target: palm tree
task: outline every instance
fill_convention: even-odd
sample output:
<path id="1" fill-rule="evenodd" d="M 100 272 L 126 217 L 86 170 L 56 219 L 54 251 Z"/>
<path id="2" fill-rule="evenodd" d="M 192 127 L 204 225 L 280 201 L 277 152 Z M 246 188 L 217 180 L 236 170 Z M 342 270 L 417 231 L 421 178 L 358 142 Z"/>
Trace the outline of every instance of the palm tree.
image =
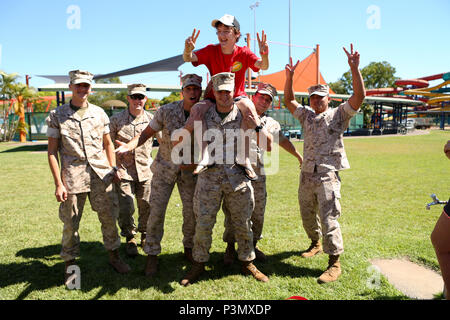
<path id="1" fill-rule="evenodd" d="M 8 74 L 0 70 L 0 100 L 3 102 L 2 107 L 3 105 L 2 115 L 3 119 L 2 130 L 3 136 L 2 140 L 4 141 L 7 140 L 8 132 L 7 128 L 8 126 L 9 107 L 11 102 L 7 104 L 6 101 L 10 101 L 12 99 L 13 95 L 14 86 L 19 75 L 16 73 Z"/>
<path id="2" fill-rule="evenodd" d="M 25 105 L 36 99 L 37 95 L 36 91 L 24 84 L 20 83 L 17 83 L 12 86 L 12 95 L 16 98 L 17 102 L 17 108 L 15 112 L 19 117 L 19 121 L 17 129 L 20 133 L 20 142 L 26 142 L 26 138 L 27 132 L 28 127 L 25 121 Z"/>
<path id="3" fill-rule="evenodd" d="M 0 97 L 3 101 L 15 99 L 17 102 L 14 109 L 14 113 L 19 116 L 19 118 L 16 130 L 19 130 L 20 134 L 20 142 L 26 142 L 27 126 L 25 119 L 25 104 L 33 101 L 38 96 L 35 90 L 22 83 L 17 83 L 16 81 L 19 76 L 17 73 L 10 74 L 0 71 L 1 80 L 0 81 Z M 5 141 L 7 136 L 6 131 L 9 131 L 9 138 L 12 138 L 13 134 L 10 126 L 10 130 L 6 130 L 6 125 L 9 114 L 9 105 L 3 104 L 4 130 L 4 139 Z"/>

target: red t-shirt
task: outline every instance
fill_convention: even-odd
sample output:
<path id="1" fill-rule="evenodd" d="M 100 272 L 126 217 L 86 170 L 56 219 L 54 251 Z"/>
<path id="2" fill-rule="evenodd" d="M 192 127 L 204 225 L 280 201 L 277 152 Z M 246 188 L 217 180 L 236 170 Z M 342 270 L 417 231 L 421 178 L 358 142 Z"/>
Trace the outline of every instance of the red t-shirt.
<path id="1" fill-rule="evenodd" d="M 213 76 L 218 73 L 225 72 L 231 72 L 235 73 L 235 90 L 234 97 L 245 95 L 245 74 L 247 69 L 250 68 L 257 73 L 260 69 L 255 66 L 255 62 L 260 59 L 247 47 L 236 46 L 232 54 L 223 54 L 219 43 L 215 45 L 211 44 L 194 52 L 198 59 L 198 61 L 192 63 L 194 66 L 205 65 L 208 69 L 212 77 Z"/>

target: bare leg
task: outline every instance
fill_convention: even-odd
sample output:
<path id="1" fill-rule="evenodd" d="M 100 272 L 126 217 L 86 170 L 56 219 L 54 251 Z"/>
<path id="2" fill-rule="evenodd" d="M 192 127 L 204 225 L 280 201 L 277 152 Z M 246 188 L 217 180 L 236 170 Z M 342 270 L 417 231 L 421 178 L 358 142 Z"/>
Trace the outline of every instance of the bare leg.
<path id="1" fill-rule="evenodd" d="M 450 226 L 450 217 L 444 212 L 443 212 L 437 222 L 433 231 L 431 235 L 431 241 L 434 247 L 439 264 L 446 289 L 446 299 L 450 301 L 450 293 L 448 292 L 450 288 L 450 232 L 449 234 Z"/>

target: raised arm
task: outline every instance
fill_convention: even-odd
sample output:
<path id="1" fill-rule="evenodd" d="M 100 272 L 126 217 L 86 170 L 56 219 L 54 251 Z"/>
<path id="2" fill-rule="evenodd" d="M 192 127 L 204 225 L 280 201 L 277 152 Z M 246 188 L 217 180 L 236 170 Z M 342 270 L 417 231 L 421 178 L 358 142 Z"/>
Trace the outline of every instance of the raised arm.
<path id="1" fill-rule="evenodd" d="M 350 98 L 349 102 L 351 106 L 354 110 L 358 110 L 364 100 L 366 93 L 364 84 L 362 76 L 359 67 L 360 59 L 360 55 L 357 51 L 353 52 L 353 44 L 351 44 L 350 49 L 350 54 L 345 48 L 343 48 L 348 58 L 348 62 L 352 74 L 353 94 Z"/>
<path id="2" fill-rule="evenodd" d="M 284 89 L 284 100 L 285 104 L 289 111 L 293 114 L 299 105 L 299 104 L 295 99 L 295 97 L 293 87 L 293 78 L 295 71 L 295 70 L 299 63 L 299 60 L 294 66 L 292 63 L 292 58 L 290 58 L 290 63 L 285 66 L 286 76 L 285 84 Z"/>
<path id="3" fill-rule="evenodd" d="M 267 42 L 267 36 L 264 32 L 264 29 L 262 32 L 261 39 L 258 32 L 257 34 L 257 38 L 259 47 L 259 52 L 262 58 L 255 63 L 255 67 L 256 67 L 262 70 L 267 70 L 269 67 L 269 60 L 268 56 L 269 52 L 269 48 Z"/>
<path id="4" fill-rule="evenodd" d="M 185 41 L 185 46 L 183 54 L 183 60 L 186 62 L 195 62 L 199 60 L 193 51 L 195 48 L 195 44 L 198 37 L 200 33 L 200 29 L 196 34 L 196 29 L 194 29 L 192 35 L 188 37 Z"/>

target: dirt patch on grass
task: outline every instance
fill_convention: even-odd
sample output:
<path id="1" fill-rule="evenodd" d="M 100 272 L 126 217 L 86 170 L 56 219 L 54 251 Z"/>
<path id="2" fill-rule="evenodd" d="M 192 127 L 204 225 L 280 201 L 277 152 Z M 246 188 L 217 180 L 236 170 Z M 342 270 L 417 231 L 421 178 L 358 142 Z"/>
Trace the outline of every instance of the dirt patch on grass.
<path id="1" fill-rule="evenodd" d="M 440 274 L 432 270 L 420 265 L 414 263 L 405 258 L 400 259 L 374 259 L 370 261 L 374 266 L 378 267 L 380 271 L 394 287 L 410 298 L 419 299 L 433 299 L 437 295 L 442 293 L 444 284 Z"/>

